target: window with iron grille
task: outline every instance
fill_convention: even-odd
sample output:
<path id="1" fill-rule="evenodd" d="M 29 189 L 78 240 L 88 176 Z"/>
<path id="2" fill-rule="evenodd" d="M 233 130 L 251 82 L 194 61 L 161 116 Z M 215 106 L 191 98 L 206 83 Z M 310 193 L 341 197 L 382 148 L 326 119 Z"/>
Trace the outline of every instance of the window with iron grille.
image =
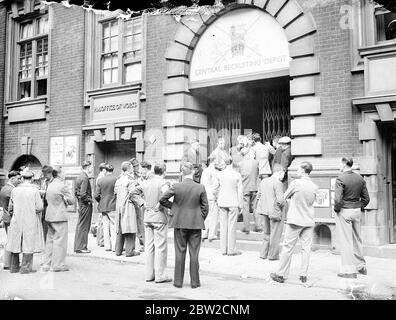
<path id="1" fill-rule="evenodd" d="M 43 16 L 20 24 L 17 44 L 18 60 L 18 100 L 44 96 L 47 94 L 47 83 L 49 66 L 48 51 L 48 16 Z"/>
<path id="2" fill-rule="evenodd" d="M 102 23 L 101 63 L 102 72 L 101 77 L 101 82 L 102 86 L 125 84 L 138 81 L 141 81 L 142 39 L 142 18 L 138 17 L 127 20 L 116 19 L 108 21 Z"/>

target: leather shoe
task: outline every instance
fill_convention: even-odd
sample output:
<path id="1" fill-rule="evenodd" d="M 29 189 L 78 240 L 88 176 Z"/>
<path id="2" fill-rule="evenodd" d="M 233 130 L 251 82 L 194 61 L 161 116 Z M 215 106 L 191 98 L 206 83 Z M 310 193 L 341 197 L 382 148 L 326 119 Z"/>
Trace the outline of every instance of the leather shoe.
<path id="1" fill-rule="evenodd" d="M 191 285 L 191 288 L 194 289 L 200 287 L 200 284 L 195 284 L 197 285 Z"/>
<path id="2" fill-rule="evenodd" d="M 208 239 L 210 243 L 211 242 L 214 240 L 220 240 L 216 237 L 214 238 L 210 238 Z"/>
<path id="3" fill-rule="evenodd" d="M 281 283 L 285 282 L 284 281 L 284 280 L 283 276 L 280 276 L 275 273 L 271 273 L 270 276 L 270 278 L 274 281 Z"/>
<path id="4" fill-rule="evenodd" d="M 367 268 L 366 267 L 362 267 L 362 268 L 358 270 L 359 273 L 363 275 L 367 275 Z"/>
<path id="5" fill-rule="evenodd" d="M 259 233 L 263 231 L 263 229 L 259 228 L 255 227 L 257 228 L 253 228 L 255 229 L 252 231 L 257 232 Z"/>
<path id="6" fill-rule="evenodd" d="M 3 270 L 10 270 L 10 267 L 3 267 Z"/>
<path id="7" fill-rule="evenodd" d="M 69 271 L 69 268 L 65 266 L 64 267 L 52 268 L 51 267 L 50 272 L 64 272 Z"/>
<path id="8" fill-rule="evenodd" d="M 91 253 L 91 251 L 87 249 L 82 249 L 84 250 L 76 250 L 75 253 L 81 253 L 86 254 L 87 253 Z"/>
<path id="9" fill-rule="evenodd" d="M 240 231 L 246 234 L 250 234 L 250 230 L 244 228 Z"/>
<path id="10" fill-rule="evenodd" d="M 355 273 L 338 273 L 337 275 L 338 277 L 347 278 L 351 278 L 355 279 L 357 278 L 357 274 Z"/>
<path id="11" fill-rule="evenodd" d="M 162 283 L 171 282 L 172 280 L 172 278 L 170 278 L 166 277 L 166 278 L 158 280 L 158 282 L 156 279 L 155 283 Z"/>
<path id="12" fill-rule="evenodd" d="M 268 258 L 268 260 L 272 261 L 279 260 L 279 258 Z"/>
<path id="13" fill-rule="evenodd" d="M 178 288 L 182 288 L 182 285 L 173 284 L 174 287 Z"/>
<path id="14" fill-rule="evenodd" d="M 156 279 L 152 278 L 154 279 L 147 279 L 144 281 L 148 282 L 152 282 Z"/>
<path id="15" fill-rule="evenodd" d="M 228 256 L 233 256 L 240 255 L 243 253 L 240 251 L 234 251 L 236 252 L 229 253 Z"/>
<path id="16" fill-rule="evenodd" d="M 306 283 L 307 281 L 307 276 L 300 276 L 299 278 L 302 283 Z"/>
<path id="17" fill-rule="evenodd" d="M 140 252 L 134 251 L 132 254 L 128 255 L 125 256 L 128 257 L 139 256 L 140 254 Z"/>

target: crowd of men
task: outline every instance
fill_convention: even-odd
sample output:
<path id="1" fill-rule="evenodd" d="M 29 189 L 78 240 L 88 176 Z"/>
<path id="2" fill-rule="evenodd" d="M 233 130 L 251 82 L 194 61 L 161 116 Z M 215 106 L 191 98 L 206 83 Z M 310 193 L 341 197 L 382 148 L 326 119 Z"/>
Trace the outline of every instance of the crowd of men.
<path id="1" fill-rule="evenodd" d="M 292 255 L 298 239 L 302 246 L 302 263 L 299 280 L 306 282 L 315 221 L 313 205 L 319 188 L 311 179 L 312 164 L 306 161 L 298 164 L 297 177 L 288 185 L 287 171 L 292 161 L 289 137 L 275 137 L 270 145 L 268 141 L 263 144 L 258 133 L 246 136 L 238 136 L 237 144 L 226 151 L 224 138 L 219 138 L 216 149 L 209 155 L 207 163 L 199 157 L 199 141 L 193 140 L 180 165 L 181 182 L 172 184 L 165 179 L 166 167 L 164 163 L 157 163 L 153 166 L 145 161 L 139 162 L 134 158 L 121 164 L 121 175 L 114 174 L 114 167 L 108 163 L 99 164 L 99 173 L 91 190 L 90 180 L 94 169 L 90 161 L 82 163 L 82 171 L 75 184 L 74 194 L 78 204 L 78 220 L 75 232 L 74 253 L 90 253 L 88 246 L 88 235 L 91 229 L 92 216 L 95 205 L 99 215 L 96 233 L 98 245 L 111 252 L 129 257 L 137 256 L 144 251 L 146 262 L 146 281 L 160 283 L 173 281 L 166 275 L 168 227 L 174 229 L 175 263 L 173 285 L 180 288 L 183 284 L 186 252 L 189 248 L 191 288 L 200 287 L 199 268 L 199 252 L 202 241 L 220 239 L 220 250 L 223 255 L 233 256 L 242 254 L 236 247 L 237 217 L 243 218 L 242 232 L 249 233 L 253 221 L 253 231 L 265 233 L 259 258 L 271 260 L 280 260 L 277 272 L 269 275 L 274 281 L 282 282 L 288 277 Z M 28 273 L 33 272 L 33 253 L 45 251 L 45 257 L 40 270 L 57 272 L 69 270 L 66 263 L 69 205 L 73 205 L 74 200 L 66 184 L 60 167 L 43 166 L 40 183 L 33 181 L 33 172 L 28 168 L 9 172 L 7 184 L 0 190 L 0 206 L 3 210 L 1 219 L 6 228 L 7 238 L 4 269 L 13 272 Z M 341 174 L 336 181 L 334 212 L 336 212 L 337 236 L 341 253 L 341 268 L 340 277 L 356 278 L 357 272 L 367 274 L 362 251 L 360 232 L 360 221 L 361 211 L 370 202 L 365 182 L 361 176 L 352 172 L 353 160 L 349 158 L 341 158 Z M 22 264 L 18 261 L 22 252 Z"/>

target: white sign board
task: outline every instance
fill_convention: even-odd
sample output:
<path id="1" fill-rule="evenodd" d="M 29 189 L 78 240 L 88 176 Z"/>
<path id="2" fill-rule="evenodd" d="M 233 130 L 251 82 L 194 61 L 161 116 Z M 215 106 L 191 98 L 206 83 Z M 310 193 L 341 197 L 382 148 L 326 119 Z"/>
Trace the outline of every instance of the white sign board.
<path id="1" fill-rule="evenodd" d="M 64 140 L 64 139 L 63 135 L 62 137 L 51 137 L 50 140 L 50 164 L 53 165 L 62 165 L 63 163 Z"/>
<path id="2" fill-rule="evenodd" d="M 92 114 L 92 122 L 101 123 L 109 123 L 109 121 L 122 120 L 139 120 L 140 116 L 139 108 L 140 104 L 139 91 L 132 91 L 134 92 L 115 94 L 106 95 L 95 97 L 93 97 Z"/>
<path id="3" fill-rule="evenodd" d="M 290 59 L 288 42 L 284 30 L 272 16 L 260 10 L 254 9 L 237 9 L 226 14 L 211 24 L 201 37 L 194 51 L 191 63 L 190 82 L 190 87 L 196 87 L 209 81 L 224 79 L 223 83 L 228 83 L 239 77 L 253 76 L 257 78 L 261 75 L 279 71 L 288 71 Z"/>
<path id="4" fill-rule="evenodd" d="M 50 137 L 50 165 L 54 166 L 55 165 L 77 165 L 78 163 L 79 136 L 75 135 L 71 136 Z"/>

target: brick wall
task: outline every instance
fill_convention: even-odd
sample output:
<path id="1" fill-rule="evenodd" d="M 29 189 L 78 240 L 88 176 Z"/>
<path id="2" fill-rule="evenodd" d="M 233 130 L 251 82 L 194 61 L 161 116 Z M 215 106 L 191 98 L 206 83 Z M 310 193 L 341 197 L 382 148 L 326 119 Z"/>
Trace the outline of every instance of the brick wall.
<path id="1" fill-rule="evenodd" d="M 354 121 L 351 102 L 352 94 L 352 82 L 350 52 L 350 44 L 349 29 L 340 27 L 341 14 L 340 9 L 343 4 L 349 4 L 349 1 L 342 1 L 321 1 L 311 8 L 317 27 L 317 33 L 315 41 L 315 54 L 320 58 L 320 75 L 317 77 L 316 88 L 317 95 L 321 97 L 321 116 L 316 119 L 317 135 L 322 138 L 323 150 L 323 157 L 336 157 L 344 155 L 348 155 L 355 156 L 355 141 L 357 134 L 357 130 L 354 126 Z"/>
<path id="2" fill-rule="evenodd" d="M 168 45 L 173 39 L 178 26 L 176 20 L 170 15 L 147 15 L 147 56 L 146 79 L 146 102 L 145 107 L 146 129 L 145 135 L 146 147 L 144 158 L 148 161 L 153 162 L 162 160 L 162 152 L 165 141 L 165 132 L 162 121 L 163 113 L 167 112 L 165 105 L 165 98 L 162 92 L 162 81 L 167 78 L 167 66 L 165 58 L 165 53 Z M 147 142 L 151 135 L 155 135 L 157 140 L 153 145 Z M 162 140 L 160 136 L 162 132 Z"/>
<path id="3" fill-rule="evenodd" d="M 4 1 L 0 1 L 0 75 L 3 75 L 5 74 L 5 59 L 6 37 L 6 9 Z M 4 120 L 3 116 L 4 104 L 3 105 L 4 99 L 4 77 L 0 76 L 0 163 L 0 167 L 3 167 L 3 163 L 4 133 Z"/>
<path id="4" fill-rule="evenodd" d="M 49 114 L 49 135 L 52 136 L 72 134 L 78 134 L 80 137 L 80 158 L 84 157 L 83 150 L 84 144 L 82 140 L 81 127 L 83 123 L 84 113 L 83 101 L 84 93 L 84 17 L 84 10 L 80 7 L 74 6 L 70 8 L 66 8 L 59 4 L 52 5 L 54 23 L 51 32 L 52 39 L 51 44 L 51 62 L 50 103 L 51 112 Z"/>
<path id="5" fill-rule="evenodd" d="M 31 152 L 43 165 L 49 163 L 49 137 L 70 134 L 78 134 L 81 138 L 81 128 L 83 116 L 84 46 L 84 12 L 82 8 L 78 7 L 67 8 L 55 3 L 50 6 L 49 14 L 53 22 L 50 26 L 50 68 L 47 105 L 51 108 L 45 120 L 13 124 L 5 123 L 5 133 L 4 150 L 5 158 L 4 169 L 9 170 L 16 159 L 23 154 L 20 143 L 22 136 L 28 136 L 34 139 Z M 83 144 L 80 137 L 80 155 L 83 155 Z"/>

